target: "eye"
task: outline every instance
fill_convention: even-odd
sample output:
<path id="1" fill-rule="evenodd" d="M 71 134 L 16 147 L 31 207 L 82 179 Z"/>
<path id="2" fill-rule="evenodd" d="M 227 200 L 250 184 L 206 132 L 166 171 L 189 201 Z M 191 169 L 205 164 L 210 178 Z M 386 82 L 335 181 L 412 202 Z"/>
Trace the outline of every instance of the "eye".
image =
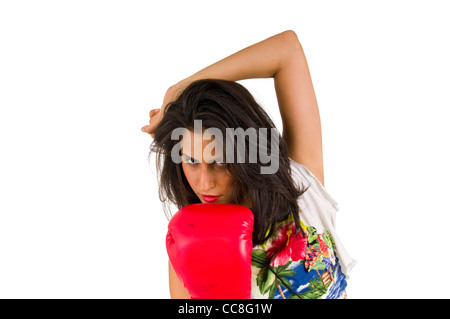
<path id="1" fill-rule="evenodd" d="M 191 158 L 191 157 L 187 155 L 183 155 L 183 162 L 189 164 L 195 164 L 199 163 L 198 161 L 193 158 Z"/>
<path id="2" fill-rule="evenodd" d="M 219 167 L 224 167 L 225 165 L 225 163 L 221 160 L 215 160 L 215 164 Z"/>

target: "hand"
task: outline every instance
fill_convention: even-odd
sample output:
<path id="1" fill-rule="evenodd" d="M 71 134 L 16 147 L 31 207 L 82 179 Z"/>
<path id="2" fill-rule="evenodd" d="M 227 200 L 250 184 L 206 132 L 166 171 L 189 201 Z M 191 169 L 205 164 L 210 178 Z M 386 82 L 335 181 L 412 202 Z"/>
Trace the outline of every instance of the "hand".
<path id="1" fill-rule="evenodd" d="M 168 103 L 172 102 L 173 98 L 172 99 L 172 94 L 170 93 L 171 89 L 169 88 L 166 93 L 164 99 L 162 107 L 158 109 L 154 109 L 150 110 L 149 115 L 150 120 L 149 121 L 149 125 L 146 125 L 141 128 L 141 131 L 149 134 L 154 138 L 156 131 L 156 129 L 162 119 L 164 115 L 165 108 L 166 108 Z"/>
<path id="2" fill-rule="evenodd" d="M 164 115 L 165 111 L 168 106 L 168 104 L 176 100 L 186 86 L 187 85 L 186 81 L 182 81 L 171 87 L 167 90 L 163 102 L 162 107 L 158 109 L 154 109 L 150 110 L 149 117 L 150 117 L 149 124 L 142 127 L 140 131 L 150 134 L 154 138 L 157 128 Z"/>
<path id="3" fill-rule="evenodd" d="M 149 121 L 149 125 L 146 125 L 141 128 L 141 131 L 146 133 L 150 134 L 152 138 L 154 138 L 156 130 L 156 128 L 161 120 L 162 119 L 161 110 L 162 109 L 151 109 L 149 115 L 150 119 Z"/>

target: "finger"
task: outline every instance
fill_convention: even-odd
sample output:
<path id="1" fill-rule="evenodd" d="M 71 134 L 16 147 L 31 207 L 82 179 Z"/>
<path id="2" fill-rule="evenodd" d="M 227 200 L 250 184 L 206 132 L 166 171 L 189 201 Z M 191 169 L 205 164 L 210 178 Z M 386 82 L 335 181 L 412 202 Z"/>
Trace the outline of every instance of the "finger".
<path id="1" fill-rule="evenodd" d="M 156 114 L 161 110 L 159 109 L 154 109 L 150 111 L 150 117 L 154 116 Z"/>
<path id="2" fill-rule="evenodd" d="M 142 127 L 141 130 L 142 132 L 150 134 L 150 125 L 146 125 Z"/>

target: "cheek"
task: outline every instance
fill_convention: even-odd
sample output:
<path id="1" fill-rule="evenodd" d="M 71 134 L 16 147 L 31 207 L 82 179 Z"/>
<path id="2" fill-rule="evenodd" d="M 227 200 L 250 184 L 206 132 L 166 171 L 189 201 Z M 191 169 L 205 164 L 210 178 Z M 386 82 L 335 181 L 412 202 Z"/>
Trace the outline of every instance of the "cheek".
<path id="1" fill-rule="evenodd" d="M 189 169 L 184 166 L 186 165 L 182 165 L 182 170 L 187 180 L 191 187 L 192 188 L 194 182 L 194 178 L 192 178 L 196 175 L 192 173 Z"/>
<path id="2" fill-rule="evenodd" d="M 232 192 L 233 180 L 231 176 L 227 174 L 223 176 L 222 176 L 220 180 L 222 181 L 221 185 L 223 189 L 227 189 L 228 191 L 228 193 L 230 193 Z"/>

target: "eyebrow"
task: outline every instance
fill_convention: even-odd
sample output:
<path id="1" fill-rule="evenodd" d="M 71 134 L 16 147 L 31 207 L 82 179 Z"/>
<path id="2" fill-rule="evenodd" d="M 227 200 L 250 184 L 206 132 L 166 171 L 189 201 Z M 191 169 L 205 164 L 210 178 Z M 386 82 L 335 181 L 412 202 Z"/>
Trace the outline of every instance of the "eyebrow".
<path id="1" fill-rule="evenodd" d="M 182 153 L 182 156 L 185 156 L 190 159 L 194 159 L 192 160 L 199 162 L 202 162 L 198 160 L 185 153 Z M 222 158 L 216 157 L 218 158 L 214 158 L 214 161 L 220 160 L 224 160 Z"/>
<path id="2" fill-rule="evenodd" d="M 182 156 L 185 156 L 189 158 L 190 159 L 194 159 L 196 161 L 201 162 L 187 154 L 183 153 Z"/>

